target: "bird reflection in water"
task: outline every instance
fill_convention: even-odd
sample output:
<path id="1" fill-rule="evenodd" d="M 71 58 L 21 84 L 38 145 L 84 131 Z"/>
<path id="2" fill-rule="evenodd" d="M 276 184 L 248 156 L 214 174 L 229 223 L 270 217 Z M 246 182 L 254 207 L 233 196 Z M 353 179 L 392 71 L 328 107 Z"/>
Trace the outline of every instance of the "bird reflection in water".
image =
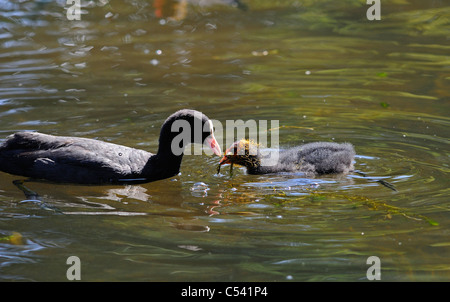
<path id="1" fill-rule="evenodd" d="M 178 21 L 182 20 L 186 17 L 187 13 L 188 0 L 155 0 L 153 4 L 155 11 L 155 16 L 161 19 L 165 18 L 171 20 Z M 230 5 L 244 11 L 248 9 L 247 5 L 243 3 L 239 0 L 225 0 L 221 1 L 224 4 Z M 218 1 L 211 1 L 214 2 L 220 2 Z"/>
<path id="2" fill-rule="evenodd" d="M 180 1 L 172 0 L 155 0 L 153 4 L 155 11 L 155 16 L 158 18 L 167 18 L 173 20 L 180 20 L 184 19 L 187 13 L 187 0 L 178 0 Z"/>

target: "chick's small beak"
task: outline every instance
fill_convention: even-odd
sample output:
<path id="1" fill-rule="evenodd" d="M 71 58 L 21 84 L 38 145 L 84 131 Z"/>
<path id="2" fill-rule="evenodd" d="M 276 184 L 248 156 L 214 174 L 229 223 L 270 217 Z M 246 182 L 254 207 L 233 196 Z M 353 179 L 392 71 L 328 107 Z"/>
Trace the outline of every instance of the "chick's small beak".
<path id="1" fill-rule="evenodd" d="M 227 149 L 226 150 L 223 157 L 222 158 L 219 163 L 219 165 L 230 164 L 233 162 L 230 159 L 230 155 L 234 154 L 232 152 L 234 147 L 232 146 Z"/>
<path id="2" fill-rule="evenodd" d="M 231 163 L 231 162 L 227 156 L 223 156 L 219 163 L 219 165 L 222 165 Z"/>

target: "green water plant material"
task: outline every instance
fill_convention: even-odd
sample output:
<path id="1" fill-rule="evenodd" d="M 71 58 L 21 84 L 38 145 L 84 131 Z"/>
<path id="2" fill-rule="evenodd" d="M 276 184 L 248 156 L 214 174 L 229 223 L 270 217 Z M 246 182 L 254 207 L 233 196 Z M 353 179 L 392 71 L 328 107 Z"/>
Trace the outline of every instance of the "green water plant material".
<path id="1" fill-rule="evenodd" d="M 385 201 L 374 200 L 364 196 L 353 196 L 344 194 L 340 194 L 317 192 L 311 192 L 311 194 L 307 196 L 312 201 L 319 200 L 323 198 L 342 199 L 350 201 L 354 203 L 355 207 L 362 205 L 367 207 L 372 210 L 381 211 L 385 211 L 386 213 L 385 217 L 389 219 L 396 215 L 399 215 L 412 220 L 428 222 L 427 223 L 432 226 L 437 226 L 440 224 L 438 222 L 424 215 L 415 213 L 408 209 L 402 208 L 387 204 Z M 300 198 L 304 200 L 304 197 Z"/>
<path id="2" fill-rule="evenodd" d="M 23 245 L 25 241 L 24 241 L 23 237 L 20 233 L 16 232 L 13 232 L 11 235 L 7 236 L 0 237 L 0 243 L 6 243 L 16 245 Z"/>

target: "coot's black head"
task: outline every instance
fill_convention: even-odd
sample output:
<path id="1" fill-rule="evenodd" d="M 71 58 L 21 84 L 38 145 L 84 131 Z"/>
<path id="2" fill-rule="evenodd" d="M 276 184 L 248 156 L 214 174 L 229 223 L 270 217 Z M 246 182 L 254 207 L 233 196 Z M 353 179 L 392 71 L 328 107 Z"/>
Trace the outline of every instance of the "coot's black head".
<path id="1" fill-rule="evenodd" d="M 220 160 L 219 165 L 230 164 L 235 164 L 239 165 L 244 166 L 251 169 L 257 168 L 261 163 L 258 154 L 258 145 L 255 143 L 244 139 L 239 141 L 234 142 L 226 151 L 222 159 Z"/>
<path id="2" fill-rule="evenodd" d="M 205 144 L 211 149 L 213 153 L 219 156 L 221 155 L 221 151 L 220 146 L 215 139 L 212 121 L 204 114 L 196 110 L 184 109 L 176 112 L 167 118 L 162 127 L 161 130 L 158 154 L 172 154 L 176 156 L 182 155 L 185 147 L 190 143 Z"/>

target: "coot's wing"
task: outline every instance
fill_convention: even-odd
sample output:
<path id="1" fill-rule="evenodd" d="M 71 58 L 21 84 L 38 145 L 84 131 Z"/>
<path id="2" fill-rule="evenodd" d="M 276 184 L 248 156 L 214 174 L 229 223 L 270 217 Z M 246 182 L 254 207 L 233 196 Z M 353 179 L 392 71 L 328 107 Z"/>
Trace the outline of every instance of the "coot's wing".
<path id="1" fill-rule="evenodd" d="M 7 137 L 6 141 L 0 146 L 0 154 L 9 150 L 11 151 L 18 150 L 41 150 L 54 149 L 71 143 L 68 141 L 68 137 L 63 137 L 48 135 L 36 132 L 18 132 Z"/>
<path id="2" fill-rule="evenodd" d="M 0 170 L 11 173 L 36 178 L 40 178 L 62 182 L 85 183 L 94 183 L 115 182 L 122 178 L 132 178 L 138 175 L 152 154 L 145 151 L 86 138 L 61 137 L 29 132 L 21 132 L 10 136 L 0 149 Z"/>

